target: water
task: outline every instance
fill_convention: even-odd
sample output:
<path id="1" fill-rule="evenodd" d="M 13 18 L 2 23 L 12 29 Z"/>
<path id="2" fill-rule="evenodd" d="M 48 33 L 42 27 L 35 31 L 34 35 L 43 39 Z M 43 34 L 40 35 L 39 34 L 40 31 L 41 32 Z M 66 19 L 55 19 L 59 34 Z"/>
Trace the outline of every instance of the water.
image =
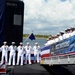
<path id="1" fill-rule="evenodd" d="M 23 44 L 25 46 L 28 41 L 32 47 L 35 45 L 36 41 L 39 44 L 40 47 L 44 46 L 44 44 L 46 43 L 46 39 L 36 39 L 36 40 L 33 40 L 32 41 L 30 39 L 26 40 L 26 38 L 23 38 Z M 26 41 L 25 40 L 26 40 Z"/>

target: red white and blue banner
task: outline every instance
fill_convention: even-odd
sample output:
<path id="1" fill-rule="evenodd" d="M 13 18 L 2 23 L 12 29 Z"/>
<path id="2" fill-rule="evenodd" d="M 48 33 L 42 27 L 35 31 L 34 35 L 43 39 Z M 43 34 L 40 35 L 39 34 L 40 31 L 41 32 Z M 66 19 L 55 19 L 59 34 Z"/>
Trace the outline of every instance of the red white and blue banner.
<path id="1" fill-rule="evenodd" d="M 50 57 L 50 45 L 46 46 L 45 46 L 41 48 L 41 55 L 40 53 L 41 58 L 45 58 Z"/>
<path id="2" fill-rule="evenodd" d="M 73 53 L 71 54 L 75 53 L 75 35 L 71 37 L 58 42 L 47 46 L 42 47 L 41 50 L 41 58 L 47 58 L 51 56 L 52 55 L 58 55 L 62 54 Z"/>

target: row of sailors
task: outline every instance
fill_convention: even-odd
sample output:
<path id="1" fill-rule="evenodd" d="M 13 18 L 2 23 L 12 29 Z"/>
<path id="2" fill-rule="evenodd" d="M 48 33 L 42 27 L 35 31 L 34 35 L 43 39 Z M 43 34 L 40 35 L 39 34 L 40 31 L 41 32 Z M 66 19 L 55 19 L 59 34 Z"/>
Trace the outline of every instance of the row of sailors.
<path id="1" fill-rule="evenodd" d="M 61 30 L 59 35 L 58 33 L 55 37 L 53 36 L 52 36 L 47 39 L 47 43 L 44 45 L 50 45 L 54 43 L 58 42 L 70 37 L 75 35 L 75 28 L 73 27 L 69 29 L 66 29 L 64 34 L 63 30 L 62 32 Z"/>
<path id="2" fill-rule="evenodd" d="M 17 64 L 16 65 L 19 65 L 20 60 L 21 57 L 21 63 L 20 64 L 23 65 L 23 61 L 24 57 L 23 59 L 25 53 L 26 55 L 26 57 L 25 62 L 26 60 L 25 64 L 27 64 L 27 58 L 30 65 L 31 63 L 31 52 L 33 48 L 34 52 L 34 64 L 37 58 L 37 62 L 38 64 L 40 60 L 39 57 L 39 51 L 40 45 L 39 47 L 38 43 L 35 43 L 35 46 L 32 48 L 29 43 L 28 41 L 26 45 L 27 46 L 23 46 L 23 43 L 21 41 L 20 44 L 17 48 L 17 46 L 15 46 L 15 42 L 12 42 L 12 45 L 10 46 L 7 45 L 7 42 L 4 42 L 4 45 L 0 48 L 0 52 L 1 50 L 2 52 L 1 65 L 4 61 L 4 56 L 5 58 L 6 63 L 8 63 L 8 65 L 11 65 L 11 60 L 12 62 L 12 64 L 15 65 L 15 59 L 16 53 L 16 49 L 18 51 L 17 58 Z M 10 51 L 9 58 L 9 62 L 7 62 L 8 60 L 8 51 Z M 13 62 L 12 60 L 13 58 Z"/>

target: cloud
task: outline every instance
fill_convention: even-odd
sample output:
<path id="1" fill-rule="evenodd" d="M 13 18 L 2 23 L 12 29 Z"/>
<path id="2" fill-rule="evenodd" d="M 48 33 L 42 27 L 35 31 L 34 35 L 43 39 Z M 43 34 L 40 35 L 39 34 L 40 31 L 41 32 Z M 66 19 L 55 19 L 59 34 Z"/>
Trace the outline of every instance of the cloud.
<path id="1" fill-rule="evenodd" d="M 72 26 L 70 25 L 75 26 L 74 23 L 75 25 L 74 19 L 75 21 L 75 0 L 70 0 L 72 1 L 68 0 L 24 0 L 25 5 L 25 9 L 24 14 L 25 12 L 24 17 L 24 33 L 30 33 L 33 29 L 34 31 L 34 33 L 37 34 L 42 34 L 40 33 L 45 34 L 55 34 L 61 30 L 65 30 L 65 28 Z"/>

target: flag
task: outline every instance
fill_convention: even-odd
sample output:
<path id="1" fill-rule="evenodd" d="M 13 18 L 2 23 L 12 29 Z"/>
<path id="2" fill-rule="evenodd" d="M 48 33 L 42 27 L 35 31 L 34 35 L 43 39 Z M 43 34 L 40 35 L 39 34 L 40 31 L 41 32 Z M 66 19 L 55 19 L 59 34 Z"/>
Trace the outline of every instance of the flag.
<path id="1" fill-rule="evenodd" d="M 30 41 L 31 40 L 35 40 L 35 37 L 33 33 L 29 36 Z"/>
<path id="2" fill-rule="evenodd" d="M 45 58 L 50 57 L 50 45 L 46 46 L 45 46 L 41 48 L 41 58 Z"/>

